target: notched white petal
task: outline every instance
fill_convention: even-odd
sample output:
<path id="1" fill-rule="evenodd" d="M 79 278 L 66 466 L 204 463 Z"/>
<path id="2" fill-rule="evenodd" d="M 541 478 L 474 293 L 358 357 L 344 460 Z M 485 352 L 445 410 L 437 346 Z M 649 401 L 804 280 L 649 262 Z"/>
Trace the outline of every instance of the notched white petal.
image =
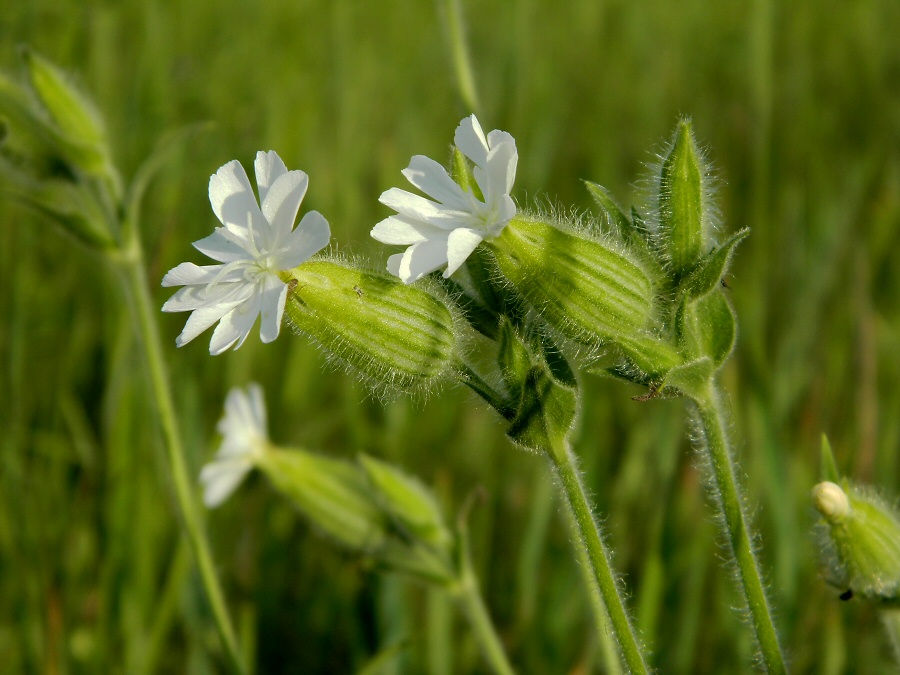
<path id="1" fill-rule="evenodd" d="M 318 211 L 310 211 L 304 215 L 298 226 L 288 237 L 284 243 L 283 248 L 277 255 L 276 261 L 278 270 L 287 270 L 298 266 L 327 246 L 331 236 L 329 224 L 325 218 Z"/>
<path id="2" fill-rule="evenodd" d="M 290 171 L 280 176 L 272 185 L 262 203 L 262 210 L 263 214 L 271 226 L 272 237 L 266 244 L 271 248 L 279 248 L 292 230 L 300 205 L 306 193 L 309 181 L 306 173 L 301 171 Z"/>
<path id="3" fill-rule="evenodd" d="M 465 261 L 483 240 L 483 234 L 471 229 L 467 229 L 459 228 L 450 233 L 447 242 L 447 268 L 443 274 L 444 278 L 449 278 Z"/>
<path id="4" fill-rule="evenodd" d="M 258 151 L 254 164 L 255 173 L 258 187 L 260 201 L 264 202 L 270 188 L 279 177 L 288 172 L 284 163 L 275 151 L 270 150 L 269 152 Z"/>

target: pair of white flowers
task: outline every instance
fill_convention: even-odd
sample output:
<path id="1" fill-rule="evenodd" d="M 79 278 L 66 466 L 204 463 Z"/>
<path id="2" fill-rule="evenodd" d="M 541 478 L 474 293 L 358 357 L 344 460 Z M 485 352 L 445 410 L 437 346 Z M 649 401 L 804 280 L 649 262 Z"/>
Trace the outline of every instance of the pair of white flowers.
<path id="1" fill-rule="evenodd" d="M 300 265 L 329 244 L 330 230 L 326 219 L 315 210 L 306 214 L 294 230 L 294 222 L 308 185 L 308 175 L 300 170 L 288 171 L 275 151 L 257 153 L 255 164 L 259 203 L 241 164 L 235 160 L 224 165 L 210 178 L 209 195 L 213 210 L 222 225 L 209 236 L 194 243 L 194 247 L 220 264 L 199 266 L 186 261 L 169 271 L 161 282 L 163 286 L 183 286 L 162 307 L 165 312 L 192 311 L 175 344 L 181 347 L 217 322 L 210 344 L 211 355 L 241 346 L 261 315 L 260 336 L 265 344 L 277 338 L 289 289 L 278 274 Z M 409 246 L 404 252 L 389 257 L 387 270 L 408 284 L 446 265 L 445 279 L 455 272 L 482 241 L 498 235 L 517 212 L 510 194 L 516 173 L 517 151 L 513 136 L 497 129 L 485 135 L 474 114 L 460 122 L 454 137 L 455 146 L 474 163 L 474 178 L 481 193 L 480 197 L 456 183 L 442 166 L 428 157 L 416 155 L 402 174 L 430 199 L 394 187 L 384 192 L 378 200 L 398 212 L 374 226 L 370 236 L 383 243 Z"/>

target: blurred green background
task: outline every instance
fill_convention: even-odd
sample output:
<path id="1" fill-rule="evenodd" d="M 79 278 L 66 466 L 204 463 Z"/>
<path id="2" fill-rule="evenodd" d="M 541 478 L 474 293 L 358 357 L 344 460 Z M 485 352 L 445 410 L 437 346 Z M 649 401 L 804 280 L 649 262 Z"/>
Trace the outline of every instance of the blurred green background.
<path id="1" fill-rule="evenodd" d="M 667 2 L 505 0 L 463 3 L 485 127 L 511 131 L 520 151 L 516 198 L 590 207 L 581 178 L 609 186 L 624 204 L 642 201 L 642 177 L 680 115 L 688 115 L 717 170 L 723 230 L 752 227 L 728 281 L 741 324 L 740 342 L 725 374 L 747 489 L 782 638 L 796 673 L 885 673 L 896 668 L 875 611 L 856 602 L 841 603 L 820 574 L 808 491 L 817 480 L 819 434 L 829 433 L 841 470 L 894 496 L 900 493 L 900 76 L 900 4 L 892 0 L 811 3 L 739 0 Z M 143 231 L 155 288 L 166 270 L 185 259 L 202 262 L 188 244 L 212 230 L 206 179 L 234 157 L 249 166 L 257 149 L 272 149 L 311 177 L 304 209 L 318 209 L 330 220 L 337 250 L 383 262 L 390 251 L 367 238 L 370 227 L 390 212 L 376 202 L 415 153 L 442 159 L 465 109 L 458 95 L 439 5 L 428 1 L 171 2 L 33 0 L 6 4 L 0 14 L 0 68 L 18 70 L 17 46 L 27 44 L 72 72 L 107 118 L 117 162 L 130 177 L 163 133 L 200 120 L 215 123 L 164 169 L 147 200 Z M 0 669 L 5 673 L 219 673 L 218 642 L 179 531 L 153 407 L 122 290 L 96 257 L 14 204 L 0 203 Z M 309 344 L 288 334 L 266 347 L 253 335 L 241 350 L 212 359 L 204 336 L 179 351 L 173 344 L 186 315 L 160 316 L 194 473 L 215 449 L 214 429 L 228 387 L 258 380 L 267 392 L 273 440 L 349 457 L 362 450 L 394 461 L 436 488 L 450 517 L 476 487 L 486 496 L 472 514 L 473 550 L 485 595 L 514 662 L 525 673 L 601 672 L 588 605 L 544 461 L 510 447 L 494 417 L 469 392 L 449 387 L 423 400 L 380 401 L 332 369 Z M 379 574 L 314 531 L 259 477 L 207 519 L 232 612 L 260 673 L 352 673 L 393 644 L 406 647 L 378 673 L 485 673 L 465 624 L 443 597 L 403 578 Z M 587 378 L 578 454 L 626 582 L 638 625 L 662 673 L 729 673 L 749 671 L 752 649 L 722 557 L 678 401 L 634 402 L 638 389 Z"/>

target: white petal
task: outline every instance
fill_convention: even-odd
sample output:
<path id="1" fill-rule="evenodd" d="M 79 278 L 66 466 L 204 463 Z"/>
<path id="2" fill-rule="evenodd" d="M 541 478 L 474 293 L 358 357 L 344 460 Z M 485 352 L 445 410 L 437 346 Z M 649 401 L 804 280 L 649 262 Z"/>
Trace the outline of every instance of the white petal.
<path id="1" fill-rule="evenodd" d="M 245 171 L 238 161 L 233 160 L 223 166 L 210 178 L 209 191 L 210 202 L 217 217 L 231 232 L 252 243 L 258 249 L 264 245 L 268 224 L 260 210 Z"/>
<path id="2" fill-rule="evenodd" d="M 486 190 L 482 187 L 486 202 L 501 195 L 510 193 L 515 179 L 517 164 L 517 152 L 514 144 L 503 143 L 490 150 L 485 169 L 487 181 Z"/>
<path id="3" fill-rule="evenodd" d="M 267 437 L 267 415 L 262 387 L 256 383 L 250 383 L 247 387 L 247 393 L 256 430 L 265 437 Z"/>
<path id="4" fill-rule="evenodd" d="M 425 198 L 397 188 L 391 188 L 380 195 L 379 201 L 410 219 L 428 223 L 443 229 L 452 229 L 456 227 L 467 226 L 471 221 L 471 213 L 447 208 Z"/>
<path id="5" fill-rule="evenodd" d="M 474 114 L 461 121 L 456 130 L 454 138 L 454 143 L 460 151 L 478 166 L 484 166 L 489 148 L 483 130 Z"/>
<path id="6" fill-rule="evenodd" d="M 222 272 L 224 265 L 216 265 L 198 266 L 194 263 L 186 262 L 180 264 L 166 273 L 161 283 L 162 287 L 178 286 L 200 284 L 210 284 Z M 227 272 L 225 276 L 230 277 L 222 280 L 232 281 L 242 278 L 242 272 L 236 277 L 232 274 Z"/>
<path id="7" fill-rule="evenodd" d="M 229 313 L 234 311 L 234 305 L 228 304 L 221 304 L 201 307 L 193 311 L 189 317 L 182 332 L 176 339 L 176 346 L 181 347 L 185 345 Z"/>
<path id="8" fill-rule="evenodd" d="M 240 240 L 235 241 L 234 235 L 228 236 L 228 230 L 224 228 L 216 228 L 216 230 L 210 235 L 193 243 L 193 246 L 199 251 L 211 258 L 222 263 L 227 263 L 243 259 L 250 259 L 251 255 L 240 245 Z"/>
<path id="9" fill-rule="evenodd" d="M 254 166 L 258 189 L 260 202 L 264 203 L 268 192 L 270 188 L 279 177 L 288 172 L 284 163 L 275 151 L 271 150 L 267 152 L 259 151 L 256 157 Z"/>
<path id="10" fill-rule="evenodd" d="M 493 130 L 487 135 L 488 147 L 492 150 L 502 143 L 511 143 L 515 149 L 515 140 L 513 136 L 507 132 L 499 130 Z"/>
<path id="11" fill-rule="evenodd" d="M 274 268 L 280 271 L 291 269 L 303 263 L 327 245 L 331 236 L 328 222 L 318 211 L 310 211 L 304 215 L 296 229 L 288 236 L 273 262 Z"/>
<path id="12" fill-rule="evenodd" d="M 215 508 L 225 501 L 234 491 L 253 466 L 245 460 L 226 460 L 224 461 L 215 461 L 204 466 L 201 471 L 200 478 L 203 485 L 203 502 L 209 508 Z"/>
<path id="13" fill-rule="evenodd" d="M 270 343 L 278 337 L 287 295 L 288 287 L 274 274 L 267 274 L 261 294 L 260 316 L 261 314 L 260 336 L 263 343 Z"/>
<path id="14" fill-rule="evenodd" d="M 254 448 L 254 443 L 261 439 L 267 439 L 265 406 L 262 391 L 258 384 L 250 384 L 245 391 L 238 387 L 231 388 L 225 400 L 225 415 L 218 421 L 217 429 L 223 436 L 223 442 L 217 456 L 223 457 L 250 453 Z"/>
<path id="15" fill-rule="evenodd" d="M 398 271 L 398 275 L 404 283 L 410 284 L 447 263 L 447 238 L 439 238 L 416 244 L 408 248 L 402 255 Z"/>
<path id="16" fill-rule="evenodd" d="M 413 220 L 398 214 L 377 223 L 370 232 L 371 236 L 379 242 L 392 245 L 412 245 L 438 236 L 445 237 L 447 232 L 428 224 Z"/>
<path id="17" fill-rule="evenodd" d="M 416 155 L 411 159 L 409 167 L 402 172 L 409 182 L 426 194 L 446 206 L 458 210 L 467 210 L 469 203 L 468 198 L 462 189 L 439 163 L 427 157 L 420 155 Z"/>
<path id="18" fill-rule="evenodd" d="M 405 253 L 391 255 L 388 259 L 386 267 L 389 273 L 395 276 L 400 277 L 400 267 Z"/>
<path id="19" fill-rule="evenodd" d="M 449 278 L 465 261 L 474 250 L 483 240 L 483 234 L 471 229 L 459 228 L 450 233 L 447 240 L 447 258 L 448 266 L 443 275 L 445 278 Z"/>
<path id="20" fill-rule="evenodd" d="M 220 283 L 210 287 L 206 285 L 196 285 L 186 286 L 175 293 L 162 307 L 162 311 L 167 312 L 193 311 L 202 307 L 230 304 L 231 308 L 247 299 L 253 292 L 253 285 L 243 281 L 230 283 Z"/>
<path id="21" fill-rule="evenodd" d="M 259 313 L 260 307 L 260 294 L 258 289 L 251 297 L 236 307 L 221 319 L 213 334 L 210 344 L 210 354 L 217 355 L 232 347 L 238 349 L 247 338 Z"/>
<path id="22" fill-rule="evenodd" d="M 292 230 L 300 204 L 306 193 L 308 185 L 308 175 L 302 171 L 290 171 L 280 176 L 271 186 L 262 203 L 262 210 L 263 214 L 271 226 L 272 239 L 267 244 L 269 250 L 280 247 Z"/>

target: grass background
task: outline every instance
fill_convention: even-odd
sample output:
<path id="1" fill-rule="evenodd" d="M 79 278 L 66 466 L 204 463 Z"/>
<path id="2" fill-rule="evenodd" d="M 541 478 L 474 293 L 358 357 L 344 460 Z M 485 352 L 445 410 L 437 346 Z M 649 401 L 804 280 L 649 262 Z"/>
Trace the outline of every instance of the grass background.
<path id="1" fill-rule="evenodd" d="M 719 173 L 723 230 L 752 227 L 728 281 L 741 324 L 740 342 L 724 376 L 778 624 L 795 673 L 884 673 L 895 667 L 875 611 L 856 602 L 841 603 L 820 575 L 808 492 L 818 477 L 818 435 L 828 432 L 843 472 L 898 495 L 900 439 L 900 124 L 900 5 L 889 0 L 840 2 L 520 2 L 464 3 L 485 127 L 511 131 L 521 152 L 515 196 L 589 208 L 583 177 L 610 187 L 623 203 L 642 201 L 640 178 L 681 114 L 690 116 Z M 312 179 L 304 207 L 326 214 L 338 249 L 384 261 L 389 252 L 367 238 L 369 228 L 388 213 L 376 196 L 396 184 L 412 153 L 442 158 L 464 109 L 456 90 L 439 7 L 424 1 L 92 2 L 29 0 L 0 11 L 0 67 L 16 70 L 18 44 L 26 44 L 72 71 L 107 117 L 118 164 L 129 177 L 163 133 L 200 120 L 214 122 L 156 181 L 146 206 L 144 232 L 154 287 L 167 269 L 193 255 L 189 246 L 215 224 L 206 197 L 207 177 L 230 158 L 249 164 L 258 149 L 274 149 Z M 217 640 L 179 532 L 153 410 L 123 293 L 96 258 L 16 206 L 0 202 L 0 651 L 4 673 L 218 673 Z M 487 600 L 515 663 L 528 673 L 600 672 L 587 601 L 543 461 L 509 447 L 495 418 L 467 392 L 450 387 L 424 401 L 379 402 L 339 373 L 327 371 L 315 349 L 290 334 L 265 347 L 253 336 L 240 351 L 211 359 L 203 337 L 179 351 L 173 344 L 185 316 L 161 316 L 193 471 L 215 448 L 214 428 L 228 387 L 257 380 L 267 392 L 274 440 L 348 457 L 362 450 L 396 462 L 436 487 L 450 516 L 471 490 L 482 486 L 487 497 L 472 515 L 474 556 Z M 216 559 L 245 642 L 260 673 L 354 673 L 385 647 L 406 646 L 382 673 L 471 673 L 485 670 L 465 626 L 444 598 L 400 577 L 381 575 L 320 536 L 258 477 L 207 519 Z M 729 673 L 747 671 L 752 652 L 719 551 L 678 401 L 637 403 L 625 385 L 587 379 L 578 454 L 632 596 L 635 618 L 662 673 Z"/>

